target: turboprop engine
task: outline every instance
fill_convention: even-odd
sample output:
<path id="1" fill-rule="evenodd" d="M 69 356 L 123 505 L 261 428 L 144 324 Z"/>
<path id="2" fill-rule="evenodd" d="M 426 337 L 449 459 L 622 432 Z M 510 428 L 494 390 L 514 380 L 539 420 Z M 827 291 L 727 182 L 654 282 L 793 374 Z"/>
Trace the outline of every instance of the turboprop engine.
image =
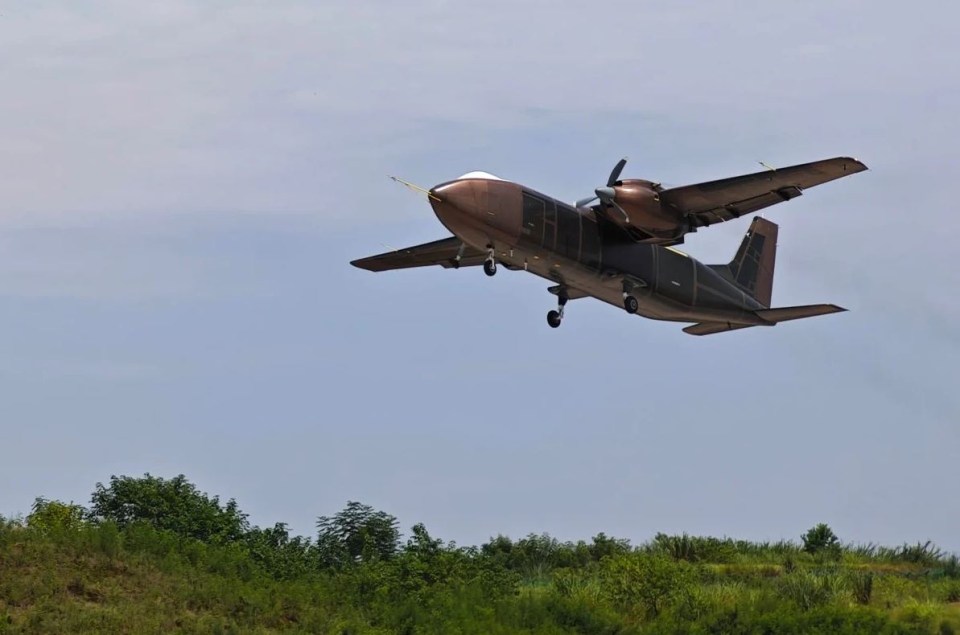
<path id="1" fill-rule="evenodd" d="M 621 227 L 637 241 L 655 241 L 673 238 L 684 231 L 684 219 L 676 212 L 670 208 L 662 205 L 659 194 L 662 189 L 661 184 L 641 179 L 632 179 L 620 180 L 619 176 L 627 160 L 621 158 L 611 173 L 606 186 L 595 189 L 595 196 L 577 201 L 577 207 L 583 207 L 598 199 L 599 203 L 595 208 L 607 220 Z"/>

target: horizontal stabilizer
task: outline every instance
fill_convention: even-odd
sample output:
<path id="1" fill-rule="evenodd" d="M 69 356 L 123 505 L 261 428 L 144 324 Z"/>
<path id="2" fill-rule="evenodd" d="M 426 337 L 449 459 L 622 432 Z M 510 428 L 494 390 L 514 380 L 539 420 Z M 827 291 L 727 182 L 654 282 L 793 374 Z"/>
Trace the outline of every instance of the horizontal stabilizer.
<path id="1" fill-rule="evenodd" d="M 739 324 L 727 322 L 718 322 L 716 323 L 708 322 L 691 325 L 682 330 L 686 333 L 701 336 L 740 329 L 749 328 L 755 325 L 743 324 Z"/>
<path id="2" fill-rule="evenodd" d="M 754 313 L 762 319 L 772 323 L 793 320 L 846 311 L 844 308 L 831 304 L 818 304 L 816 305 L 809 305 L 767 309 L 758 310 Z"/>

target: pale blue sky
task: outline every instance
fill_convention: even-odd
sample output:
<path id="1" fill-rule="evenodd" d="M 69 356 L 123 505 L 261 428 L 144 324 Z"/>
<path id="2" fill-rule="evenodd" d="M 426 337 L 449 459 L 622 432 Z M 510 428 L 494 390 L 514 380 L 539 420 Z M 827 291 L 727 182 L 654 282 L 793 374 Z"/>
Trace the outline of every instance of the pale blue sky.
<path id="1" fill-rule="evenodd" d="M 25 512 L 36 494 L 86 502 L 95 482 L 116 474 L 186 475 L 206 491 L 235 498 L 256 524 L 288 521 L 296 532 L 313 533 L 313 519 L 359 499 L 460 543 L 477 544 L 491 535 L 547 531 L 563 539 L 587 538 L 600 531 L 641 541 L 660 531 L 793 540 L 816 522 L 829 522 L 845 541 L 895 543 L 928 539 L 960 551 L 957 485 L 960 462 L 960 270 L 956 248 L 960 67 L 954 3 L 832 2 L 605 3 L 579 2 L 210 2 L 166 0 L 140 3 L 0 3 L 0 415 L 0 514 Z M 427 186 L 481 168 L 571 201 L 591 193 L 623 154 L 632 158 L 624 175 L 680 184 L 726 176 L 840 154 L 858 156 L 872 171 L 821 187 L 766 214 L 781 225 L 774 302 L 781 305 L 835 301 L 850 313 L 702 338 L 586 300 L 571 303 L 562 329 L 549 330 L 543 316 L 554 303 L 543 281 L 522 273 L 432 270 L 373 274 L 348 267 L 353 258 L 446 235 L 424 201 L 385 179 L 395 173 Z M 748 224 L 745 219 L 691 235 L 686 250 L 709 263 L 729 260 Z"/>

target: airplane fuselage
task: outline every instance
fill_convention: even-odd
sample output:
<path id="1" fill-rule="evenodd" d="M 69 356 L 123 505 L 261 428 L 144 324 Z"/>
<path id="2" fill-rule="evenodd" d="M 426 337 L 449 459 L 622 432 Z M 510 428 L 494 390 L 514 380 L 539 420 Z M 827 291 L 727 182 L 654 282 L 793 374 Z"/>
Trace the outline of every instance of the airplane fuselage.
<path id="1" fill-rule="evenodd" d="M 591 208 L 577 208 L 515 183 L 478 173 L 432 187 L 430 202 L 439 220 L 455 235 L 472 248 L 491 253 L 497 262 L 513 270 L 525 270 L 557 283 L 559 294 L 590 295 L 621 308 L 627 294 L 637 299 L 639 315 L 652 319 L 691 322 L 728 322 L 740 324 L 765 324 L 753 311 L 766 308 L 716 268 L 703 264 L 675 248 L 637 242 L 601 217 Z"/>

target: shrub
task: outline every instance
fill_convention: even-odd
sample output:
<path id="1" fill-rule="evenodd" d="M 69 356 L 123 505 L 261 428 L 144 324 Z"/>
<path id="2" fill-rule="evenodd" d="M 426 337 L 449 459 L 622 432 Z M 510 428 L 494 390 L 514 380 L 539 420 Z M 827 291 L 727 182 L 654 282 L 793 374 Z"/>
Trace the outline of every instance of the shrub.
<path id="1" fill-rule="evenodd" d="M 638 606 L 646 617 L 655 617 L 666 607 L 689 596 L 695 583 L 695 570 L 685 561 L 674 561 L 666 556 L 637 553 L 607 559 L 603 561 L 602 582 L 605 593 L 613 603 L 629 611 L 634 611 Z"/>
<path id="2" fill-rule="evenodd" d="M 790 600 L 802 609 L 807 610 L 828 604 L 840 598 L 846 592 L 846 583 L 842 576 L 831 572 L 820 574 L 815 574 L 808 571 L 797 571 L 780 578 L 779 589 L 781 597 Z"/>
<path id="3" fill-rule="evenodd" d="M 850 582 L 854 598 L 856 602 L 862 605 L 869 604 L 872 596 L 874 576 L 872 572 L 855 571 L 850 576 Z"/>
<path id="4" fill-rule="evenodd" d="M 943 552 L 935 544 L 928 540 L 924 543 L 917 542 L 915 545 L 904 544 L 895 551 L 894 559 L 898 561 L 924 565 L 932 565 L 938 563 L 943 556 Z"/>

